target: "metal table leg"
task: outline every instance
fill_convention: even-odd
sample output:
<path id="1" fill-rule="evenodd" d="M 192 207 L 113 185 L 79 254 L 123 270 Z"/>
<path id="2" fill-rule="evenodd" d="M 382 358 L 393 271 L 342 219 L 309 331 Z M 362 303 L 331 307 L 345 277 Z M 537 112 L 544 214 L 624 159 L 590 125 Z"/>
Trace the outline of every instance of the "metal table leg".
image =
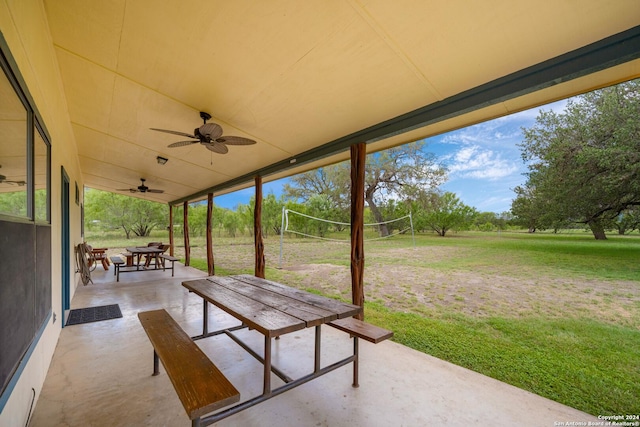
<path id="1" fill-rule="evenodd" d="M 271 383 L 270 379 L 271 371 L 271 338 L 265 334 L 264 359 L 264 376 L 263 395 L 267 395 L 271 394 Z"/>
<path id="2" fill-rule="evenodd" d="M 207 334 L 208 334 L 208 301 L 205 299 L 203 299 L 203 336 Z"/>

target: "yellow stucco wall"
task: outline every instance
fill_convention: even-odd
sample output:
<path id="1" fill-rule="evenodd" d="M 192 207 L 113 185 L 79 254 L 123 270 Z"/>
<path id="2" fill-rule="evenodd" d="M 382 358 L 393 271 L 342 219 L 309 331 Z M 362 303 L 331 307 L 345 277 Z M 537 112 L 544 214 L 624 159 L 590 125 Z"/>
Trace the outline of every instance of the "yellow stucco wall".
<path id="1" fill-rule="evenodd" d="M 51 168 L 52 272 L 52 306 L 56 321 L 52 317 L 12 391 L 0 416 L 0 426 L 25 426 L 33 396 L 32 387 L 36 392 L 36 400 L 40 393 L 61 329 L 61 214 L 61 166 L 70 178 L 71 199 L 70 208 L 70 221 L 71 227 L 70 242 L 73 247 L 82 241 L 81 232 L 81 211 L 74 198 L 76 182 L 82 195 L 83 183 L 74 137 L 71 126 L 56 58 L 50 35 L 43 2 L 39 0 L 0 0 L 0 30 L 18 67 L 17 71 L 22 77 L 51 138 Z M 74 256 L 71 252 L 71 298 L 80 279 L 75 272 Z"/>

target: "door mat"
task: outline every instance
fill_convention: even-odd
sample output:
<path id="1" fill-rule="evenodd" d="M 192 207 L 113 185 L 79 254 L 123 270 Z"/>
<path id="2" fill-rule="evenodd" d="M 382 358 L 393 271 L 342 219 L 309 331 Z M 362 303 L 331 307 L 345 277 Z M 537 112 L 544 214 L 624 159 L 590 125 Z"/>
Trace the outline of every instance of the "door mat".
<path id="1" fill-rule="evenodd" d="M 85 308 L 71 310 L 67 321 L 66 326 L 100 321 L 123 317 L 118 304 L 112 304 L 114 305 L 109 305 Z"/>

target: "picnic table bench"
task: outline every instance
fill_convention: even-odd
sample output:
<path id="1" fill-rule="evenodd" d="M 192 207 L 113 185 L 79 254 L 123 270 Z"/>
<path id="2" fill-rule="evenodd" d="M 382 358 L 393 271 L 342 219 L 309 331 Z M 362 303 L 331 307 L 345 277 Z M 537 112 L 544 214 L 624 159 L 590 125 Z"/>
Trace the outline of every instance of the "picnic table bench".
<path id="1" fill-rule="evenodd" d="M 165 254 L 161 254 L 160 257 L 162 261 L 161 262 L 162 267 L 163 271 L 167 269 L 173 270 L 172 271 L 172 277 L 174 277 L 174 265 L 175 261 L 178 261 L 178 258 L 170 255 Z M 171 262 L 171 267 L 166 267 L 166 262 Z"/>
<path id="2" fill-rule="evenodd" d="M 121 257 L 117 256 L 114 256 L 110 257 L 111 262 L 114 266 L 114 276 L 116 276 L 117 280 L 119 283 L 119 279 L 120 267 L 124 265 L 126 263 L 125 262 Z"/>
<path id="3" fill-rule="evenodd" d="M 164 309 L 137 313 L 138 317 L 154 348 L 153 364 L 154 362 L 153 376 L 159 375 L 159 360 L 161 361 L 187 414 L 192 421 L 192 427 L 200 426 L 200 419 L 203 415 L 236 402 L 240 401 L 240 393 L 188 335 L 181 328 L 177 323 Z"/>

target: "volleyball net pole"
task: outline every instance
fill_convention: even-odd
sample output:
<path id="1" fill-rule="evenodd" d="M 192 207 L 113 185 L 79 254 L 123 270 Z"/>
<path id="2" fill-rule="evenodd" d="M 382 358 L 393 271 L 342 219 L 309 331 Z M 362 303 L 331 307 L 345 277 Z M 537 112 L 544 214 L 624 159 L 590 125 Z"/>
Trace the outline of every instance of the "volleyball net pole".
<path id="1" fill-rule="evenodd" d="M 280 244 L 279 265 L 279 269 L 282 269 L 283 251 L 283 236 L 285 224 L 285 213 L 286 209 L 283 205 L 282 212 L 281 226 L 280 239 Z"/>

